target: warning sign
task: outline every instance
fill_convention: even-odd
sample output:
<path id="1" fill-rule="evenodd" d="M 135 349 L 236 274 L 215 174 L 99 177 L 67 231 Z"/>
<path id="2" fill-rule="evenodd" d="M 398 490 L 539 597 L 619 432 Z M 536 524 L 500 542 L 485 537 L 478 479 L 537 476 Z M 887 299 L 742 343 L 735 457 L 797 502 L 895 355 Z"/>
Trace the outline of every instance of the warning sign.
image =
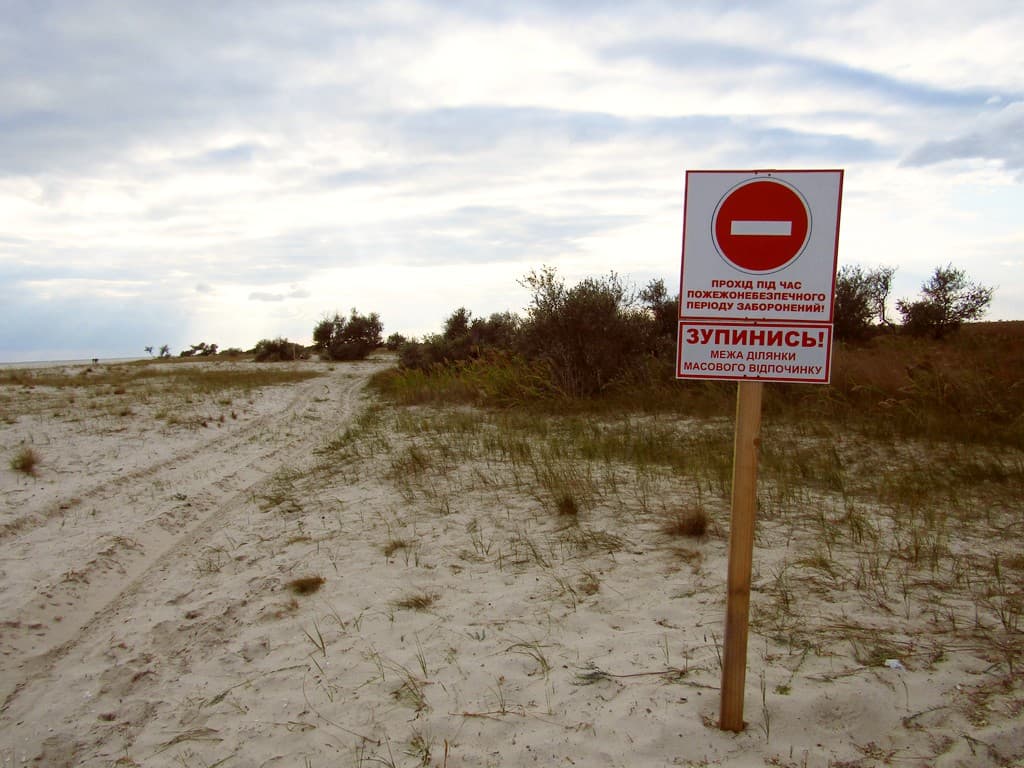
<path id="1" fill-rule="evenodd" d="M 683 378 L 828 383 L 830 374 L 833 308 L 843 170 L 804 171 L 688 171 L 686 176 L 676 377 Z"/>
<path id="2" fill-rule="evenodd" d="M 680 319 L 796 323 L 808 322 L 831 323 L 832 317 L 842 179 L 842 170 L 821 171 L 689 171 L 686 177 L 680 304 Z"/>
<path id="3" fill-rule="evenodd" d="M 679 325 L 679 341 L 677 363 L 677 378 L 735 380 L 766 380 L 783 382 L 825 383 L 829 382 L 832 338 L 832 326 L 810 324 L 772 325 L 702 323 L 682 321 Z"/>

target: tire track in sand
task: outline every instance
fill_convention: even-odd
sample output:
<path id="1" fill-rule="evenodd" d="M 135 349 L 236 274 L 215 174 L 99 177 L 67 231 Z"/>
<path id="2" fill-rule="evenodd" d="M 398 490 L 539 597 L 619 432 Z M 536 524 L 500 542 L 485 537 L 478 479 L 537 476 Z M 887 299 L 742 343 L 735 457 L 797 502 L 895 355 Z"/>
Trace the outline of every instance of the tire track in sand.
<path id="1" fill-rule="evenodd" d="M 14 614 L 5 616 L 0 628 L 0 710 L 5 713 L 14 699 L 67 653 L 87 629 L 101 623 L 113 605 L 127 601 L 148 573 L 157 568 L 163 560 L 181 555 L 207 531 L 244 508 L 281 468 L 305 465 L 325 436 L 351 422 L 359 409 L 361 392 L 371 374 L 385 366 L 375 361 L 338 366 L 325 376 L 289 386 L 294 393 L 281 410 L 260 417 L 244 428 L 185 451 L 153 465 L 139 468 L 111 483 L 93 486 L 82 501 L 98 503 L 110 513 L 90 522 L 88 534 L 62 551 L 53 580 L 38 585 Z M 36 544 L 61 538 L 63 524 L 51 514 L 3 545 L 19 544 L 30 553 Z M 177 489 L 173 492 L 153 492 L 153 488 Z"/>

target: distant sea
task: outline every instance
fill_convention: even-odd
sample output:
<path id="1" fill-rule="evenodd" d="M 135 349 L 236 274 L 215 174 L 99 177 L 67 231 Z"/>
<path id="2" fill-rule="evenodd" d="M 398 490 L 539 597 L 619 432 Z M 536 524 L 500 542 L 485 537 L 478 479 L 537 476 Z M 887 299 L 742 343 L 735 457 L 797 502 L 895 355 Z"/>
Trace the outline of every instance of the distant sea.
<path id="1" fill-rule="evenodd" d="M 41 368 L 83 365 L 92 365 L 94 359 L 89 359 L 38 361 L 6 362 L 0 362 L 0 369 Z M 128 357 L 126 358 L 98 358 L 98 364 L 114 364 L 131 362 L 151 358 L 143 357 Z"/>

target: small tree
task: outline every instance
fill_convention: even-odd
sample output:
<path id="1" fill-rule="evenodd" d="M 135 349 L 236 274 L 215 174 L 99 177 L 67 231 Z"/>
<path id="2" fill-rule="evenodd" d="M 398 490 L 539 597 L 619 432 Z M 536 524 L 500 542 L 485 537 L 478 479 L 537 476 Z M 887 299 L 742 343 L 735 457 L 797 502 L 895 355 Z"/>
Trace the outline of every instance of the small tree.
<path id="1" fill-rule="evenodd" d="M 158 358 L 167 358 L 171 357 L 170 346 L 165 344 L 160 347 Z"/>
<path id="2" fill-rule="evenodd" d="M 388 336 L 384 346 L 390 351 L 396 351 L 406 344 L 408 340 L 405 336 L 399 333 L 393 333 Z"/>
<path id="3" fill-rule="evenodd" d="M 862 267 L 855 265 L 843 265 L 836 274 L 834 309 L 834 331 L 836 339 L 846 341 L 860 341 L 870 336 L 871 322 L 875 309 L 872 303 L 870 285 L 868 275 Z"/>
<path id="4" fill-rule="evenodd" d="M 892 288 L 893 279 L 896 271 L 896 267 L 879 267 L 868 272 L 866 277 L 869 299 L 873 307 L 875 316 L 879 324 L 883 326 L 890 326 L 891 324 L 886 315 L 887 305 Z"/>
<path id="5" fill-rule="evenodd" d="M 151 357 L 153 356 L 153 352 L 154 348 L 153 346 L 148 346 L 144 347 L 144 349 Z"/>
<path id="6" fill-rule="evenodd" d="M 671 339 L 674 343 L 678 330 L 679 315 L 678 296 L 670 295 L 663 279 L 653 279 L 639 292 L 639 299 L 649 313 L 654 325 L 654 330 L 657 336 Z"/>
<path id="7" fill-rule="evenodd" d="M 889 325 L 885 313 L 895 268 L 883 267 L 867 270 L 857 265 L 845 265 L 839 269 L 836 278 L 834 313 L 834 330 L 837 339 L 847 341 L 862 341 L 873 333 L 873 319 L 882 325 Z"/>
<path id="8" fill-rule="evenodd" d="M 897 308 L 903 318 L 903 326 L 911 334 L 917 336 L 930 336 L 940 339 L 958 330 L 964 322 L 978 319 L 984 315 L 992 301 L 995 289 L 968 281 L 967 273 L 950 265 L 935 268 L 934 274 L 921 286 L 922 299 L 913 301 L 902 299 L 897 302 Z"/>
<path id="9" fill-rule="evenodd" d="M 375 349 L 383 345 L 382 336 L 383 327 L 377 312 L 366 316 L 361 315 L 353 308 L 348 319 L 344 318 L 337 313 L 332 318 L 326 317 L 315 326 L 313 333 L 314 346 L 317 352 L 334 360 L 349 360 L 364 359 Z"/>

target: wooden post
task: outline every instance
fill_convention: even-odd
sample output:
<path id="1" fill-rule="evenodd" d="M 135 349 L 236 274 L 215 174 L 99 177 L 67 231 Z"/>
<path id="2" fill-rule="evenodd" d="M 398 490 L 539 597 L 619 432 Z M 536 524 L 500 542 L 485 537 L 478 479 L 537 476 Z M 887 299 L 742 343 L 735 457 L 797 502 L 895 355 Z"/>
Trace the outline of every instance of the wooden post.
<path id="1" fill-rule="evenodd" d="M 758 456 L 760 441 L 761 411 L 763 383 L 759 381 L 746 381 L 738 383 L 729 551 L 727 600 L 721 692 L 720 729 L 738 732 L 744 730 L 743 711 L 755 518 Z"/>

